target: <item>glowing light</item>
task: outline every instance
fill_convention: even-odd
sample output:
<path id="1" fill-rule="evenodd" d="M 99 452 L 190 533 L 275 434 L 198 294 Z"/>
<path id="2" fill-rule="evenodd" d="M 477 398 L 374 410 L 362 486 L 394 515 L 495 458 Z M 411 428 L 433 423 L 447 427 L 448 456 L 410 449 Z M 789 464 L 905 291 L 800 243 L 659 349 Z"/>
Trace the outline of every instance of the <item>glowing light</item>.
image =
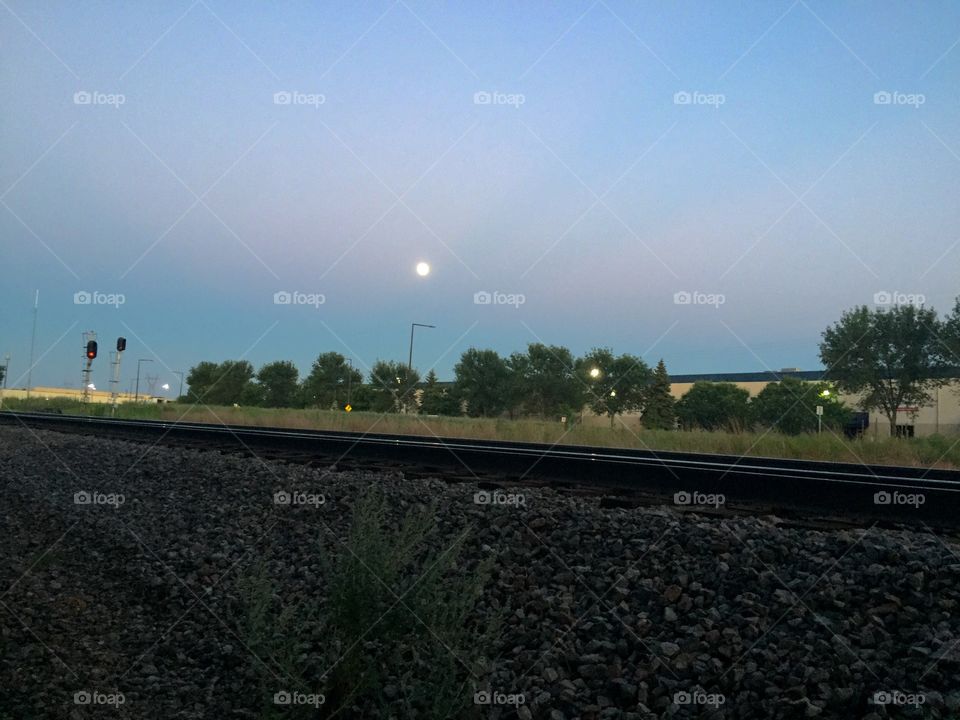
<path id="1" fill-rule="evenodd" d="M 431 269 L 430 265 L 426 262 L 420 261 L 422 262 L 417 263 L 416 268 L 415 268 L 418 275 L 422 277 L 426 277 L 430 273 Z"/>
<path id="2" fill-rule="evenodd" d="M 88 384 L 87 388 L 91 390 L 96 390 L 94 383 L 89 383 L 91 384 Z"/>
<path id="3" fill-rule="evenodd" d="M 161 386 L 163 390 L 164 390 L 166 391 L 170 389 L 170 385 L 166 383 Z"/>
<path id="4" fill-rule="evenodd" d="M 596 378 L 599 377 L 600 373 L 600 369 L 596 367 L 594 367 L 590 369 L 589 373 L 592 378 Z"/>

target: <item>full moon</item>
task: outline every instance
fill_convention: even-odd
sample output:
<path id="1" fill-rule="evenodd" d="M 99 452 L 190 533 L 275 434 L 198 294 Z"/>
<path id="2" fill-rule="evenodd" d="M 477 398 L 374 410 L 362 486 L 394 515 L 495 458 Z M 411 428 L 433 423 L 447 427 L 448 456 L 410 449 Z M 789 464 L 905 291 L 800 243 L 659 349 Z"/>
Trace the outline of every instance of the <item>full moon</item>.
<path id="1" fill-rule="evenodd" d="M 419 276 L 423 277 L 427 276 L 430 272 L 431 268 L 429 264 L 425 262 L 419 262 L 416 266 L 416 271 Z"/>

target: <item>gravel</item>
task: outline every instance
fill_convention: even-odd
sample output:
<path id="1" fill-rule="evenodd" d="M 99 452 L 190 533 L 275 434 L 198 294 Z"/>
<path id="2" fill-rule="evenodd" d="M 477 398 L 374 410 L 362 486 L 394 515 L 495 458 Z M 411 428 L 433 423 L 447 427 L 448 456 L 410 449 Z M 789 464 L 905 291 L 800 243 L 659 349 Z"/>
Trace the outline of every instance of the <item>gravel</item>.
<path id="1" fill-rule="evenodd" d="M 237 624 L 237 583 L 260 557 L 270 558 L 284 597 L 323 597 L 327 555 L 336 555 L 349 529 L 353 502 L 372 485 L 382 488 L 395 515 L 436 502 L 437 543 L 467 531 L 461 566 L 492 558 L 493 572 L 475 611 L 476 624 L 501 622 L 483 673 L 466 690 L 492 692 L 493 703 L 476 706 L 474 717 L 511 718 L 812 718 L 958 717 L 960 708 L 960 539 L 920 528 L 828 530 L 789 526 L 774 517 L 709 517 L 670 508 L 601 509 L 597 498 L 572 497 L 550 489 L 503 488 L 521 502 L 477 503 L 475 485 L 432 479 L 406 481 L 400 473 L 340 472 L 230 455 L 4 427 L 0 429 L 0 537 L 0 718 L 258 718 L 266 701 L 258 659 L 248 650 Z M 395 697 L 409 687 L 408 667 L 391 667 L 383 677 L 384 697 Z M 275 504 L 276 492 L 291 493 L 295 504 Z M 367 707 L 363 717 L 391 717 Z M 95 502 L 77 504 L 83 491 Z"/>

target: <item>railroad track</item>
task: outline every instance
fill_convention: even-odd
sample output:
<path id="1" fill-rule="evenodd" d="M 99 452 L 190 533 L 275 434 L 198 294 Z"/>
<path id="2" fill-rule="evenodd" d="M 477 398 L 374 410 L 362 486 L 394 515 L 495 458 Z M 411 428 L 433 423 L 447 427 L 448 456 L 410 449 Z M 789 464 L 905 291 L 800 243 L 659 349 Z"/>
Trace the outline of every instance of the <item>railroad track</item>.
<path id="1" fill-rule="evenodd" d="M 144 442 L 254 455 L 266 459 L 342 469 L 365 467 L 403 471 L 409 477 L 437 476 L 449 480 L 478 482 L 481 487 L 548 484 L 573 492 L 602 495 L 606 505 L 624 505 L 666 501 L 682 509 L 721 514 L 742 511 L 819 517 L 841 524 L 866 522 L 928 524 L 935 527 L 960 527 L 960 471 L 935 469 L 612 448 L 348 432 L 139 420 L 124 420 L 45 413 L 19 413 L 0 411 L 0 423 Z"/>

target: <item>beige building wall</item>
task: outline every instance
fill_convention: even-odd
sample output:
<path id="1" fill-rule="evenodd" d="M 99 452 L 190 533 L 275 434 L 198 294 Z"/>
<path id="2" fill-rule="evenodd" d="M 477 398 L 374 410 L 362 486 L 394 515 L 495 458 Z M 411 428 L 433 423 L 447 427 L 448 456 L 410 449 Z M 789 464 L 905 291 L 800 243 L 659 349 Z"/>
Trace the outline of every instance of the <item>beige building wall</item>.
<path id="1" fill-rule="evenodd" d="M 935 434 L 952 435 L 960 435 L 960 380 L 954 380 L 949 384 L 932 391 L 933 402 L 925 406 L 917 407 L 903 407 L 898 415 L 898 425 L 912 426 L 914 436 L 926 436 Z M 890 436 L 890 427 L 887 418 L 879 411 L 870 411 L 870 425 L 867 431 L 867 436 L 878 437 Z M 767 385 L 769 381 L 747 381 L 732 383 L 750 392 L 750 397 L 754 397 Z M 609 419 L 604 416 L 596 416 L 586 408 L 583 417 L 583 422 L 592 425 L 609 424 Z M 671 384 L 671 394 L 678 400 L 693 386 L 691 382 Z M 841 394 L 841 398 L 848 407 L 859 411 L 860 395 Z M 639 414 L 634 413 L 621 416 L 628 425 L 639 421 Z"/>
<path id="2" fill-rule="evenodd" d="M 78 388 L 66 388 L 44 387 L 33 387 L 30 392 L 30 397 L 45 400 L 60 398 L 76 401 L 83 401 L 83 391 Z M 89 394 L 89 402 L 98 403 L 111 403 L 111 391 L 91 390 Z M 28 390 L 21 388 L 8 388 L 1 391 L 3 399 L 26 399 Z M 139 393 L 139 402 L 147 403 L 167 402 L 166 398 Z M 135 394 L 120 392 L 117 399 L 118 404 L 123 403 L 134 402 Z"/>

